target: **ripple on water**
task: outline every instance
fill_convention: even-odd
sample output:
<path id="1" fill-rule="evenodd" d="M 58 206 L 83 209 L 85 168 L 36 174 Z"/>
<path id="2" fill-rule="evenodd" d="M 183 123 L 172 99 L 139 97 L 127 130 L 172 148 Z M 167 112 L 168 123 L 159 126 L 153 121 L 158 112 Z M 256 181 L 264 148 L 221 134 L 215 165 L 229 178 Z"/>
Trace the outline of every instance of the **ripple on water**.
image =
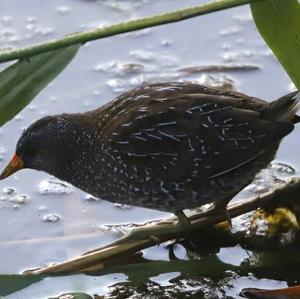
<path id="1" fill-rule="evenodd" d="M 4 188 L 3 189 L 3 193 L 4 193 L 8 195 L 10 195 L 16 191 L 16 189 L 11 187 L 6 187 Z"/>
<path id="2" fill-rule="evenodd" d="M 291 166 L 284 163 L 276 162 L 272 162 L 269 167 L 271 170 L 278 174 L 289 175 L 294 175 L 296 173 L 295 169 Z"/>
<path id="3" fill-rule="evenodd" d="M 73 190 L 72 186 L 69 184 L 68 183 L 57 180 L 51 179 L 46 179 L 41 182 L 38 187 L 38 193 L 42 195 L 47 195 L 51 194 L 55 195 L 68 194 L 72 192 Z"/>
<path id="4" fill-rule="evenodd" d="M 296 173 L 295 169 L 287 164 L 277 162 L 273 162 L 267 167 L 269 168 L 264 169 L 256 176 L 254 180 L 250 185 L 245 188 L 245 190 L 253 194 L 261 194 L 272 190 L 280 185 L 285 183 L 288 178 Z"/>

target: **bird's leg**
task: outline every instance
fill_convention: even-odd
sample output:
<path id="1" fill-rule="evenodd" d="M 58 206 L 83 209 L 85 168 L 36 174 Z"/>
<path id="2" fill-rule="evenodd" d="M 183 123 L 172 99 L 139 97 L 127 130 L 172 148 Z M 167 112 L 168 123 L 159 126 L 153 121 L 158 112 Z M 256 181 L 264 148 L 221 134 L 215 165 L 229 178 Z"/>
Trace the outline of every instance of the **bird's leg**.
<path id="1" fill-rule="evenodd" d="M 227 209 L 227 206 L 225 209 L 227 221 L 230 228 L 231 230 L 232 228 L 232 220 L 230 215 Z"/>
<path id="2" fill-rule="evenodd" d="M 228 223 L 231 229 L 232 227 L 232 222 L 231 217 L 227 209 L 227 201 L 225 205 L 224 202 L 220 201 L 219 203 L 214 204 L 213 209 L 212 207 L 211 213 L 216 214 L 225 214 L 225 218 Z"/>
<path id="3" fill-rule="evenodd" d="M 183 230 L 189 230 L 191 225 L 189 218 L 187 217 L 183 211 L 179 211 L 174 214 L 177 216 L 178 220 L 178 225 L 180 225 L 181 226 Z"/>

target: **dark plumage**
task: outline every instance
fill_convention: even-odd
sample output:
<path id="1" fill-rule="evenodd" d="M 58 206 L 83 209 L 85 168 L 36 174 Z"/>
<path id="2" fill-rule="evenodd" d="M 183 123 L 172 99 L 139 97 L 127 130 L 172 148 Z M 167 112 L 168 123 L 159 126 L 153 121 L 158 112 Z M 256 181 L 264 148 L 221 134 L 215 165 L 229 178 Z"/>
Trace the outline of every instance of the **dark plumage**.
<path id="1" fill-rule="evenodd" d="M 295 92 L 271 103 L 236 92 L 223 91 L 185 82 L 187 83 L 165 83 L 146 86 L 132 90 L 120 96 L 115 100 L 98 109 L 84 113 L 48 116 L 39 120 L 30 126 L 19 139 L 16 149 L 16 156 L 23 163 L 22 167 L 42 170 L 70 183 L 93 195 L 110 201 L 161 210 L 175 213 L 187 208 L 192 208 L 213 202 L 217 209 L 225 209 L 228 202 L 234 195 L 251 182 L 255 175 L 274 158 L 281 139 L 292 131 L 299 117 L 294 115 L 298 108 L 299 95 Z M 13 172 L 5 170 L 1 177 L 4 178 Z"/>

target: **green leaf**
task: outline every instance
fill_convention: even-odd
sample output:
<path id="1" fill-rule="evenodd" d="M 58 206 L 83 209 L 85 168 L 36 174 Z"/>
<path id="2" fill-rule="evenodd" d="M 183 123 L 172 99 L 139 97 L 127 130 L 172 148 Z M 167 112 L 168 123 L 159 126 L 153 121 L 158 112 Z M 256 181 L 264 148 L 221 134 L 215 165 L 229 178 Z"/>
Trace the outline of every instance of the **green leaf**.
<path id="1" fill-rule="evenodd" d="M 264 0 L 251 3 L 251 9 L 257 28 L 266 42 L 272 50 L 298 89 L 300 89 L 300 3 L 296 0 Z"/>
<path id="2" fill-rule="evenodd" d="M 27 287 L 32 284 L 42 280 L 43 278 L 42 276 L 22 275 L 0 275 L 0 296 L 6 296 L 22 289 Z"/>
<path id="3" fill-rule="evenodd" d="M 73 58 L 79 49 L 78 45 L 56 50 L 33 56 L 28 59 L 22 59 L 7 68 L 0 73 L 0 126 L 2 125 L 12 118 L 19 112 L 47 85 L 66 67 Z"/>

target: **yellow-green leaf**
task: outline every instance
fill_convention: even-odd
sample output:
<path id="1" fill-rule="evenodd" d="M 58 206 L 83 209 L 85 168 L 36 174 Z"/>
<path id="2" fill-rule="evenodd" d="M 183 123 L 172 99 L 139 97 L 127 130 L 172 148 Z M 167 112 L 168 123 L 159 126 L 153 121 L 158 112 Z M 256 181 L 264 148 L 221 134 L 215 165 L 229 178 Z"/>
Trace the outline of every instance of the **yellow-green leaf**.
<path id="1" fill-rule="evenodd" d="M 251 3 L 251 9 L 257 28 L 266 42 L 272 50 L 298 89 L 300 89 L 300 3 L 296 0 L 263 0 Z"/>
<path id="2" fill-rule="evenodd" d="M 56 50 L 33 56 L 27 59 L 22 59 L 7 68 L 0 73 L 0 126 L 4 124 L 18 113 L 46 86 L 66 67 L 73 58 L 79 49 L 78 45 Z"/>

